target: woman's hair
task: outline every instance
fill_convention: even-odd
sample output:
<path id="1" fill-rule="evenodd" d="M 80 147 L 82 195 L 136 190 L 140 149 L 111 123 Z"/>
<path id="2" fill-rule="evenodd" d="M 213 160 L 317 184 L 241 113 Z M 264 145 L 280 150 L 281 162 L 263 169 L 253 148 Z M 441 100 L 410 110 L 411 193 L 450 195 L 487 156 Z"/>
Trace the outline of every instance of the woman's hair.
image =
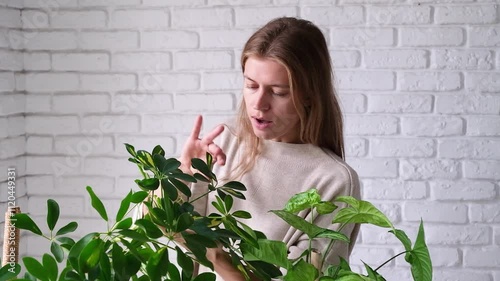
<path id="1" fill-rule="evenodd" d="M 309 21 L 290 17 L 283 17 L 272 20 L 254 33 L 247 41 L 242 52 L 241 61 L 242 70 L 244 73 L 246 60 L 250 57 L 272 59 L 283 65 L 287 70 L 292 100 L 300 120 L 300 139 L 302 143 L 309 143 L 329 150 L 344 159 L 343 122 L 341 110 L 333 85 L 333 75 L 330 57 L 325 37 L 319 28 Z M 256 157 L 260 154 L 259 138 L 253 133 L 252 126 L 246 111 L 245 100 L 242 99 L 236 122 L 236 130 L 240 146 L 243 150 L 241 161 L 236 168 L 236 177 L 241 176 L 252 168 Z"/>

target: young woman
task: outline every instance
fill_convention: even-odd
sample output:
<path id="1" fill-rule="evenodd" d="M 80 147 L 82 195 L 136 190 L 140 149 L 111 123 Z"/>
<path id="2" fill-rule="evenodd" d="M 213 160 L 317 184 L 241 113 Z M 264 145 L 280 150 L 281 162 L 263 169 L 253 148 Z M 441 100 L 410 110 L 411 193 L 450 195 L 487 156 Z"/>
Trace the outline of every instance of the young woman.
<path id="1" fill-rule="evenodd" d="M 344 149 L 342 115 L 333 85 L 331 62 L 326 41 L 321 31 L 309 21 L 293 18 L 279 18 L 271 21 L 254 33 L 246 43 L 241 56 L 241 62 L 244 79 L 243 97 L 236 120 L 232 124 L 220 125 L 200 139 L 201 116 L 197 117 L 193 130 L 184 147 L 180 159 L 184 171 L 190 171 L 190 159 L 195 157 L 203 159 L 206 152 L 211 153 L 216 161 L 214 171 L 218 178 L 241 181 L 249 189 L 245 192 L 246 200 L 234 200 L 233 210 L 246 210 L 252 214 L 252 219 L 246 222 L 249 226 L 266 234 L 267 238 L 287 242 L 291 256 L 299 256 L 308 246 L 307 236 L 291 227 L 268 210 L 282 209 L 291 196 L 315 187 L 325 201 L 341 195 L 359 196 L 358 178 L 354 170 L 344 162 Z M 225 280 L 245 280 L 239 271 L 231 265 L 230 257 L 221 249 L 213 249 L 206 254 L 213 263 L 217 274 Z M 330 263 L 337 262 L 339 256 L 348 259 L 352 246 L 344 243 L 336 243 L 336 248 L 326 260 Z M 358 226 L 353 225 L 342 230 L 353 241 L 357 240 Z M 205 202 L 197 207 L 200 213 L 211 213 L 213 207 Z M 331 224 L 330 218 L 314 218 L 314 223 L 325 227 Z M 206 185 L 193 185 L 193 194 L 206 192 Z M 312 247 L 322 250 L 326 247 L 327 241 L 319 241 Z M 301 211 L 300 215 L 310 220 L 310 214 Z"/>

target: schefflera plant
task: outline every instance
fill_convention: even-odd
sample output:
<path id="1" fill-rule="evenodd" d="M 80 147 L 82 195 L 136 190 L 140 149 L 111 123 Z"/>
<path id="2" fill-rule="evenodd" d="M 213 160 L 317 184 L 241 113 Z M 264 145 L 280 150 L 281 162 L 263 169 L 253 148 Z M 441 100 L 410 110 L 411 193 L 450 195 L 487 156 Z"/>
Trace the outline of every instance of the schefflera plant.
<path id="1" fill-rule="evenodd" d="M 155 281 L 165 280 L 180 281 L 215 281 L 215 274 L 210 272 L 194 276 L 194 262 L 199 263 L 213 269 L 213 265 L 206 257 L 207 248 L 223 246 L 231 253 L 233 264 L 248 277 L 251 273 L 265 281 L 282 274 L 277 266 L 261 261 L 244 261 L 241 247 L 251 248 L 258 247 L 258 239 L 265 239 L 264 234 L 254 231 L 240 220 L 252 217 L 249 213 L 242 210 L 231 211 L 234 198 L 245 200 L 245 186 L 239 182 L 229 182 L 219 186 L 216 175 L 212 171 L 212 158 L 210 154 L 206 154 L 206 161 L 199 159 L 192 159 L 192 166 L 197 172 L 192 175 L 184 173 L 179 169 L 181 163 L 174 158 L 166 159 L 164 150 L 158 145 L 150 152 L 143 150 L 136 151 L 132 145 L 125 144 L 127 150 L 131 156 L 128 160 L 136 165 L 144 178 L 135 180 L 141 190 L 129 192 L 121 202 L 113 222 L 99 196 L 88 185 L 87 190 L 90 197 L 92 206 L 104 221 L 107 227 L 105 231 L 88 233 L 76 241 L 69 235 L 78 228 L 77 222 L 72 222 L 55 231 L 60 213 L 59 205 L 52 198 L 47 201 L 48 212 L 46 217 L 48 230 L 45 235 L 29 215 L 24 213 L 18 214 L 14 217 L 17 227 L 31 232 L 50 241 L 50 253 L 45 253 L 40 261 L 32 257 L 24 257 L 22 261 L 26 272 L 22 280 L 62 281 L 69 280 L 79 281 L 92 280 L 116 281 L 120 280 Z M 219 212 L 204 217 L 195 211 L 193 204 L 196 200 L 201 200 L 211 192 L 216 192 L 215 201 L 211 202 Z M 188 183 L 202 182 L 208 186 L 206 193 L 193 199 Z M 1 281 L 16 277 L 21 269 L 17 264 L 13 273 L 6 264 L 0 271 L 7 273 L 0 277 Z M 129 214 L 136 208 L 147 208 L 144 216 L 134 221 Z M 169 251 L 175 251 L 177 256 L 175 261 L 170 258 Z"/>
<path id="2" fill-rule="evenodd" d="M 299 211 L 308 210 L 313 218 L 315 212 L 319 216 L 330 215 L 338 208 L 334 203 L 322 200 L 316 189 L 309 189 L 308 191 L 296 194 L 287 202 L 283 210 L 275 210 L 271 211 L 285 221 L 291 226 L 307 234 L 309 241 L 309 248 L 304 251 L 301 256 L 295 259 L 287 259 L 286 245 L 282 242 L 263 240 L 260 248 L 246 248 L 247 259 L 259 259 L 276 264 L 286 269 L 288 273 L 282 278 L 286 281 L 312 281 L 316 280 L 323 281 L 380 281 L 387 280 L 377 271 L 385 265 L 399 256 L 404 255 L 406 261 L 410 264 L 413 281 L 432 281 L 432 263 L 426 243 L 422 220 L 414 245 L 403 230 L 396 229 L 389 219 L 371 203 L 348 196 L 341 196 L 334 199 L 335 203 L 344 203 L 348 206 L 340 209 L 333 215 L 332 224 L 339 224 L 339 231 L 335 231 L 315 225 L 312 221 L 308 222 L 303 218 L 296 215 Z M 352 223 L 369 224 L 388 229 L 403 245 L 405 250 L 392 257 L 374 269 L 364 262 L 367 274 L 365 275 L 353 271 L 345 259 L 340 258 L 340 264 L 336 265 L 325 264 L 325 259 L 332 249 L 335 243 L 350 243 L 349 238 L 340 232 L 345 226 Z M 319 255 L 311 246 L 313 240 L 319 238 L 331 239 L 328 245 Z M 312 259 L 315 255 L 320 258 L 319 262 Z"/>

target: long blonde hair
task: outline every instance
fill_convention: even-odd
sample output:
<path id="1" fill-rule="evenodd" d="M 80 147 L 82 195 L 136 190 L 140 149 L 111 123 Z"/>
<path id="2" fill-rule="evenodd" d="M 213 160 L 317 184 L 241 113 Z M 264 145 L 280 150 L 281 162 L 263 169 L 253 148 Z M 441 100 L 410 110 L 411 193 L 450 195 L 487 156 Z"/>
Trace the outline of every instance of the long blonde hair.
<path id="1" fill-rule="evenodd" d="M 308 20 L 287 17 L 283 17 L 272 20 L 254 33 L 247 41 L 242 52 L 241 61 L 242 70 L 244 73 L 246 60 L 252 56 L 274 60 L 280 63 L 287 69 L 293 103 L 300 119 L 300 139 L 302 143 L 309 143 L 331 151 L 343 159 L 344 155 L 343 124 L 343 119 L 340 107 L 333 84 L 333 74 L 331 62 L 326 40 L 320 29 Z M 244 150 L 241 159 L 236 168 L 236 177 L 240 177 L 252 168 L 260 152 L 259 138 L 255 136 L 247 113 L 244 99 L 242 99 L 238 112 L 236 123 L 236 132 L 240 147 Z"/>

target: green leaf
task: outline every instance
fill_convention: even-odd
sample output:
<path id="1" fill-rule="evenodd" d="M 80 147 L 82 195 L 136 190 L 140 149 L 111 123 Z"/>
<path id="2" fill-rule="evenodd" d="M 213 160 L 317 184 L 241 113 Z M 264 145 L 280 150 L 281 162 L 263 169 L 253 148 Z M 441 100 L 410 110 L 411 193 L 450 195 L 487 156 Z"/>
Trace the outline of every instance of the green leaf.
<path id="1" fill-rule="evenodd" d="M 131 202 L 137 204 L 143 202 L 146 197 L 147 199 L 148 193 L 149 192 L 143 191 L 138 191 L 134 193 L 133 193 L 130 199 Z"/>
<path id="2" fill-rule="evenodd" d="M 115 225 L 115 229 L 126 229 L 130 228 L 133 222 L 132 218 L 128 217 L 120 221 Z"/>
<path id="3" fill-rule="evenodd" d="M 190 189 L 187 185 L 180 181 L 174 178 L 170 177 L 169 179 L 172 184 L 181 192 L 188 197 L 191 197 L 192 194 Z"/>
<path id="4" fill-rule="evenodd" d="M 106 211 L 106 210 L 101 200 L 99 199 L 90 186 L 87 186 L 86 188 L 91 198 L 91 204 L 93 207 L 105 221 L 108 221 L 108 217 Z"/>
<path id="5" fill-rule="evenodd" d="M 293 267 L 288 270 L 287 274 L 284 278 L 284 281 L 315 281 L 319 274 L 317 269 L 312 265 L 306 262 L 302 259 L 300 259 Z"/>
<path id="6" fill-rule="evenodd" d="M 30 216 L 24 213 L 17 213 L 19 214 L 15 214 L 12 218 L 12 221 L 15 222 L 16 228 L 30 231 L 35 234 L 42 236 L 42 232 L 35 222 L 32 220 Z"/>
<path id="7" fill-rule="evenodd" d="M 177 190 L 173 184 L 169 182 L 167 178 L 165 178 L 161 180 L 161 184 L 162 188 L 170 200 L 174 201 L 178 198 L 178 194 Z"/>
<path id="8" fill-rule="evenodd" d="M 320 227 L 315 225 L 308 222 L 304 219 L 296 215 L 284 210 L 274 210 L 270 211 L 276 214 L 290 225 L 295 228 L 304 232 L 311 239 L 318 237 L 319 235 L 323 235 L 329 238 L 349 242 L 349 240 L 344 234 Z"/>
<path id="9" fill-rule="evenodd" d="M 204 237 L 200 235 L 196 234 L 189 234 L 182 231 L 182 235 L 186 242 L 186 246 L 196 258 L 200 264 L 208 267 L 213 270 L 213 264 L 207 259 L 206 255 L 206 251 L 207 243 L 212 243 L 214 244 L 209 246 L 217 247 L 215 242 L 211 241 Z"/>
<path id="10" fill-rule="evenodd" d="M 162 248 L 158 251 L 151 257 L 146 266 L 146 272 L 147 272 L 149 276 L 151 281 L 160 281 L 161 277 L 165 275 L 167 271 L 167 267 L 169 263 L 168 254 L 168 248 Z"/>
<path id="11" fill-rule="evenodd" d="M 180 172 L 174 172 L 176 173 L 171 173 L 170 176 L 183 181 L 190 182 L 194 183 L 197 182 L 195 177 L 188 174 L 187 174 Z"/>
<path id="12" fill-rule="evenodd" d="M 130 199 L 132 195 L 132 189 L 125 197 L 121 202 L 120 205 L 119 209 L 117 212 L 115 220 L 117 222 L 123 219 L 129 208 L 131 202 Z"/>
<path id="13" fill-rule="evenodd" d="M 231 214 L 235 217 L 236 217 L 244 219 L 249 219 L 251 218 L 251 214 L 248 212 L 240 210 L 238 210 Z"/>
<path id="14" fill-rule="evenodd" d="M 57 281 L 58 271 L 58 267 L 56 261 L 52 256 L 48 254 L 44 254 L 42 258 L 43 266 L 45 269 L 49 278 L 49 280 L 56 281 Z"/>
<path id="15" fill-rule="evenodd" d="M 393 229 L 393 230 L 388 231 L 392 233 L 400 240 L 404 247 L 407 252 L 405 255 L 405 260 L 409 262 L 411 250 L 412 246 L 412 242 L 411 241 L 408 237 L 404 231 L 397 229 Z"/>
<path id="16" fill-rule="evenodd" d="M 224 199 L 224 203 L 226 211 L 229 212 L 231 209 L 233 205 L 233 200 L 232 196 L 226 196 Z"/>
<path id="17" fill-rule="evenodd" d="M 82 273 L 79 264 L 79 257 L 82 251 L 93 239 L 99 235 L 96 233 L 89 233 L 83 237 L 78 241 L 74 244 L 70 251 L 69 251 L 67 260 L 71 265 L 77 272 Z"/>
<path id="18" fill-rule="evenodd" d="M 154 155 L 152 156 L 157 155 L 165 156 L 165 152 L 163 148 L 159 145 L 157 145 L 153 148 L 152 153 Z"/>
<path id="19" fill-rule="evenodd" d="M 171 281 L 181 281 L 181 276 L 179 271 L 176 265 L 171 263 L 170 262 L 167 266 L 167 270 L 169 279 Z"/>
<path id="20" fill-rule="evenodd" d="M 62 228 L 57 231 L 56 236 L 63 235 L 69 233 L 70 233 L 76 230 L 78 226 L 77 222 L 75 222 L 73 221 L 62 227 Z"/>
<path id="21" fill-rule="evenodd" d="M 12 279 L 18 275 L 20 273 L 21 267 L 20 265 L 16 263 L 14 267 L 10 266 L 12 265 L 8 263 L 6 265 L 1 268 L 0 269 L 0 281 L 6 281 Z"/>
<path id="22" fill-rule="evenodd" d="M 163 155 L 158 154 L 154 154 L 156 155 L 153 155 L 153 161 L 158 170 L 165 175 L 166 175 L 176 170 L 180 167 L 181 163 L 177 159 L 173 158 L 166 159 Z"/>
<path id="23" fill-rule="evenodd" d="M 288 269 L 291 265 L 288 259 L 288 250 L 286 245 L 284 242 L 264 239 L 260 239 L 256 242 L 258 243 L 258 247 L 254 247 L 248 244 L 244 243 L 241 244 L 241 248 L 245 261 L 262 261 L 277 265 L 283 268 Z"/>
<path id="24" fill-rule="evenodd" d="M 337 207 L 337 206 L 331 202 L 326 201 L 322 201 L 315 205 L 315 207 L 316 209 L 319 214 L 323 215 L 331 213 L 338 208 Z"/>
<path id="25" fill-rule="evenodd" d="M 423 222 L 421 221 L 419 229 L 413 250 L 411 252 L 411 269 L 412 275 L 415 281 L 432 281 L 432 265 L 430 256 L 425 240 L 425 235 L 424 231 Z"/>
<path id="26" fill-rule="evenodd" d="M 176 232 L 180 232 L 185 230 L 191 226 L 194 222 L 194 220 L 190 213 L 183 213 L 178 217 L 177 222 L 175 229 Z"/>
<path id="27" fill-rule="evenodd" d="M 120 234 L 126 237 L 131 238 L 140 242 L 149 242 L 150 240 L 147 236 L 135 230 L 125 229 L 119 231 Z"/>
<path id="28" fill-rule="evenodd" d="M 62 243 L 61 244 L 60 246 L 65 248 L 69 250 L 75 245 L 75 241 L 71 238 L 67 237 L 58 237 L 55 239 Z"/>
<path id="29" fill-rule="evenodd" d="M 204 161 L 200 159 L 196 158 L 192 158 L 191 160 L 191 164 L 193 168 L 197 169 L 199 171 L 205 176 L 209 179 L 213 178 L 212 177 L 212 173 L 210 169 Z"/>
<path id="30" fill-rule="evenodd" d="M 210 182 L 210 180 L 206 178 L 206 177 L 199 173 L 194 173 L 194 175 L 193 175 L 196 180 L 208 183 Z"/>
<path id="31" fill-rule="evenodd" d="M 112 245 L 111 256 L 112 266 L 115 273 L 115 280 L 128 280 L 128 277 L 126 272 L 126 268 L 127 266 L 125 257 L 123 249 L 116 243 Z"/>
<path id="32" fill-rule="evenodd" d="M 240 192 L 230 188 L 225 188 L 225 187 L 218 190 L 222 190 L 227 193 L 235 197 L 240 199 L 245 200 L 245 196 Z"/>
<path id="33" fill-rule="evenodd" d="M 47 202 L 48 213 L 47 214 L 47 223 L 49 230 L 53 230 L 59 218 L 60 211 L 58 203 L 54 200 L 52 199 L 48 199 Z"/>
<path id="34" fill-rule="evenodd" d="M 359 223 L 361 224 L 366 223 L 376 225 L 382 227 L 389 228 L 393 228 L 393 226 L 389 219 L 380 211 L 374 206 L 370 202 L 359 200 L 349 196 L 341 196 L 336 198 L 336 201 L 346 203 L 351 206 L 344 208 L 340 209 L 331 223 Z"/>
<path id="35" fill-rule="evenodd" d="M 112 280 L 111 275 L 111 265 L 110 260 L 107 254 L 103 251 L 99 260 L 100 276 L 100 278 L 98 279 L 105 281 L 110 281 Z"/>
<path id="36" fill-rule="evenodd" d="M 213 273 L 209 272 L 205 272 L 200 274 L 192 281 L 215 281 L 216 279 L 216 275 Z"/>
<path id="37" fill-rule="evenodd" d="M 192 259 L 185 254 L 178 246 L 176 246 L 177 256 L 177 262 L 182 269 L 188 276 L 192 276 L 193 271 L 194 269 L 194 265 Z"/>
<path id="38" fill-rule="evenodd" d="M 137 159 L 146 167 L 144 168 L 149 168 L 149 169 L 155 166 L 154 163 L 152 156 L 150 153 L 144 150 L 139 150 L 135 153 L 137 154 Z"/>
<path id="39" fill-rule="evenodd" d="M 101 255 L 104 251 L 104 242 L 100 239 L 93 239 L 83 248 L 78 258 L 80 270 L 83 272 L 88 272 L 98 264 Z"/>
<path id="40" fill-rule="evenodd" d="M 223 185 L 225 187 L 231 188 L 232 189 L 241 191 L 245 191 L 247 190 L 245 186 L 241 182 L 235 181 L 230 181 Z"/>
<path id="41" fill-rule="evenodd" d="M 51 252 L 54 256 L 58 263 L 60 263 L 63 261 L 64 257 L 64 252 L 61 246 L 54 241 L 52 241 L 50 246 Z"/>
<path id="42" fill-rule="evenodd" d="M 42 264 L 35 259 L 31 257 L 25 257 L 22 259 L 23 261 L 26 269 L 30 274 L 36 278 L 41 280 L 42 281 L 48 281 L 49 277 L 46 270 L 45 269 Z"/>
<path id="43" fill-rule="evenodd" d="M 131 145 L 127 143 L 124 143 L 125 146 L 127 151 L 130 152 L 128 153 L 134 157 L 136 156 L 136 154 L 134 146 Z"/>
<path id="44" fill-rule="evenodd" d="M 156 178 L 146 178 L 148 179 L 144 179 L 136 181 L 137 183 L 140 187 L 150 191 L 156 190 L 159 186 L 160 183 L 158 179 Z"/>
<path id="45" fill-rule="evenodd" d="M 157 225 L 150 221 L 145 219 L 140 219 L 136 221 L 135 224 L 142 228 L 146 232 L 147 236 L 151 237 L 151 238 L 155 239 L 159 238 L 163 236 L 163 232 L 159 229 Z"/>
<path id="46" fill-rule="evenodd" d="M 386 281 L 379 273 L 375 271 L 367 264 L 363 262 L 363 263 L 368 274 L 368 277 L 372 279 L 369 280 L 380 281 Z"/>
<path id="47" fill-rule="evenodd" d="M 294 195 L 289 199 L 284 208 L 284 210 L 293 213 L 297 213 L 301 211 L 312 207 L 320 202 L 321 198 L 319 194 L 316 189 L 309 189 L 308 191 L 302 192 Z"/>

